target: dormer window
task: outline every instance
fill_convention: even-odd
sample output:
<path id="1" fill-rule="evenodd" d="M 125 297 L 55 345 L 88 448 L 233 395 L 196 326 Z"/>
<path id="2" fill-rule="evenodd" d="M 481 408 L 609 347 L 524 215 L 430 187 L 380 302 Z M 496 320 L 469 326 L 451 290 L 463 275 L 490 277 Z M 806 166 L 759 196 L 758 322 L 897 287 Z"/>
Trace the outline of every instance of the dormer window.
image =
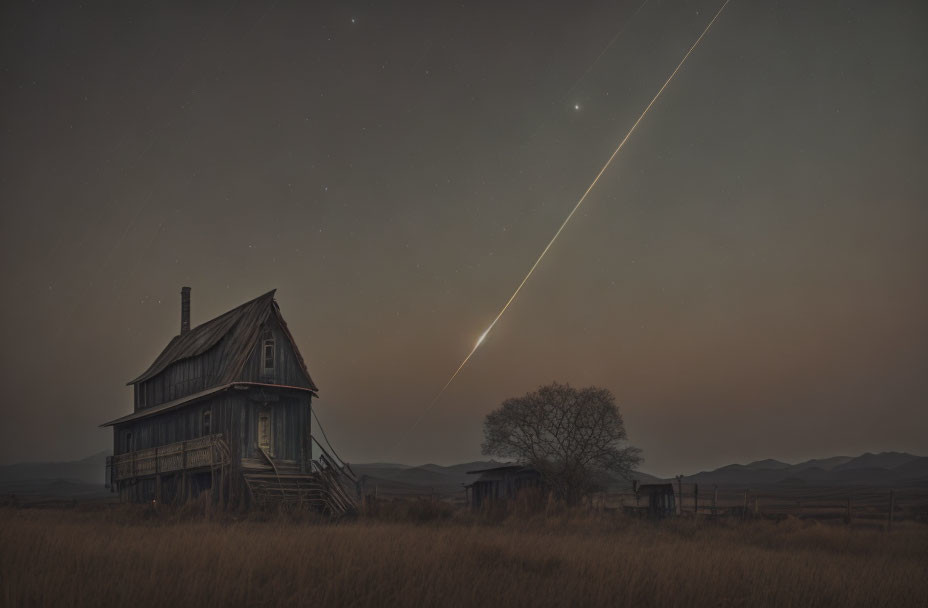
<path id="1" fill-rule="evenodd" d="M 273 374 L 275 366 L 275 339 L 270 335 L 266 335 L 263 340 L 262 345 L 262 366 L 263 374 L 268 375 Z"/>

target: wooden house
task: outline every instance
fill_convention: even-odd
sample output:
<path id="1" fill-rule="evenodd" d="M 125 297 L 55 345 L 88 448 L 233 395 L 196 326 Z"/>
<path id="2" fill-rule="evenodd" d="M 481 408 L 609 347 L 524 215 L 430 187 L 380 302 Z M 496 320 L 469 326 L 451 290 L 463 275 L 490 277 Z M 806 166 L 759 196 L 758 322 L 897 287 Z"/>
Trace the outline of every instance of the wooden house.
<path id="1" fill-rule="evenodd" d="M 523 491 L 532 488 L 541 491 L 543 487 L 543 480 L 540 472 L 530 467 L 519 465 L 508 465 L 499 467 L 469 471 L 467 473 L 480 475 L 474 482 L 465 486 L 468 503 L 474 508 L 479 508 L 488 503 L 510 500 L 517 497 Z"/>
<path id="2" fill-rule="evenodd" d="M 190 327 L 190 287 L 182 288 L 180 330 L 146 371 L 128 383 L 134 394 L 133 413 L 103 424 L 113 428 L 113 457 L 108 461 L 107 481 L 124 501 L 177 503 L 193 499 L 206 492 L 213 503 L 236 506 L 278 503 L 301 503 L 335 512 L 352 511 L 355 500 L 345 483 L 351 469 L 331 456 L 312 436 L 312 400 L 318 391 L 271 291 L 198 326 Z"/>

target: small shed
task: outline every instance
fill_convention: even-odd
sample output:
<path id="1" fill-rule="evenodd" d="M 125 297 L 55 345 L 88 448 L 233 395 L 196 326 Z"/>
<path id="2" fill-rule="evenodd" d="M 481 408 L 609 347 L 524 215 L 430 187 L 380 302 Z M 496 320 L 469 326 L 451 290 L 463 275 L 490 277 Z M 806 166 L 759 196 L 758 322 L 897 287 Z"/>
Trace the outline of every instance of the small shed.
<path id="1" fill-rule="evenodd" d="M 646 510 L 647 516 L 651 518 L 659 518 L 674 517 L 676 514 L 675 495 L 672 483 L 660 483 L 658 484 L 647 484 L 637 485 L 636 490 L 636 499 L 639 504 L 639 509 Z"/>
<path id="2" fill-rule="evenodd" d="M 515 498 L 519 493 L 528 488 L 543 488 L 542 476 L 540 472 L 530 467 L 521 465 L 507 465 L 497 467 L 466 472 L 480 476 L 474 482 L 465 486 L 468 503 L 472 508 L 478 508 L 490 502 L 507 500 Z"/>

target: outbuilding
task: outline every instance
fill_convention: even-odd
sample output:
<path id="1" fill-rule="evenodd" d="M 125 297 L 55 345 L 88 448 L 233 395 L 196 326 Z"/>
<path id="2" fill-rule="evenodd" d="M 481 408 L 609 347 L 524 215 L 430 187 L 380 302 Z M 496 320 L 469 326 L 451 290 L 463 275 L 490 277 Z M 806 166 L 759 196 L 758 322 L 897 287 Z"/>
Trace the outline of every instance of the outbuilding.
<path id="1" fill-rule="evenodd" d="M 659 483 L 657 484 L 644 484 L 636 486 L 636 501 L 638 505 L 639 512 L 645 512 L 648 517 L 658 519 L 675 516 L 676 512 L 675 495 L 672 483 Z"/>
<path id="2" fill-rule="evenodd" d="M 468 504 L 475 509 L 489 503 L 514 499 L 519 493 L 531 488 L 543 489 L 543 480 L 540 472 L 530 467 L 521 465 L 507 465 L 499 467 L 469 471 L 468 474 L 480 475 L 474 482 L 465 486 L 467 493 Z"/>

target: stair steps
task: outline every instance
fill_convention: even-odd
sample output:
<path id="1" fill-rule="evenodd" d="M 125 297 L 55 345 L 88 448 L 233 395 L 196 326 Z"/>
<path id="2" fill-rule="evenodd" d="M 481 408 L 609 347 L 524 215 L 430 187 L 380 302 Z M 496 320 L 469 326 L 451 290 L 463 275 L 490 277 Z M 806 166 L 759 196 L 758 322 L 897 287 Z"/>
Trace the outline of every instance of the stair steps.
<path id="1" fill-rule="evenodd" d="M 305 507 L 319 510 L 334 515 L 341 515 L 357 512 L 357 503 L 339 480 L 338 473 L 321 468 L 311 473 L 304 473 L 278 468 L 277 472 L 272 470 L 247 472 L 242 474 L 256 504 L 262 507 Z"/>

